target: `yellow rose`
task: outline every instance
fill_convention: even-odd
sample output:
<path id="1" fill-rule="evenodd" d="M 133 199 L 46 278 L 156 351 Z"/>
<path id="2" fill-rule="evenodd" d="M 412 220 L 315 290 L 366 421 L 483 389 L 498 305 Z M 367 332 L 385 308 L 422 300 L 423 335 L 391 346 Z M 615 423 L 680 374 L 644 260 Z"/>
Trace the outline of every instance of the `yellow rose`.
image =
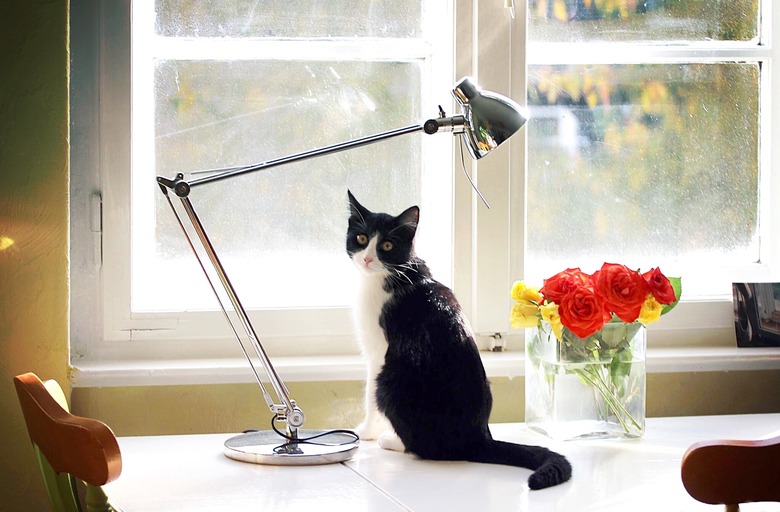
<path id="1" fill-rule="evenodd" d="M 658 302 L 652 294 L 649 293 L 643 304 L 638 317 L 637 320 L 644 325 L 647 325 L 658 321 L 661 315 L 663 306 Z"/>
<path id="2" fill-rule="evenodd" d="M 541 315 L 543 320 L 549 323 L 557 339 L 560 341 L 562 340 L 562 331 L 563 327 L 558 310 L 558 305 L 554 303 L 548 302 L 543 305 L 540 308 Z"/>
<path id="3" fill-rule="evenodd" d="M 538 288 L 527 287 L 523 281 L 516 281 L 513 286 L 511 292 L 511 296 L 516 302 L 521 303 L 525 301 L 536 303 L 537 305 L 541 303 L 542 299 Z"/>
<path id="4" fill-rule="evenodd" d="M 514 305 L 510 313 L 510 320 L 512 328 L 522 328 L 535 327 L 538 325 L 539 317 L 539 306 L 528 301 Z"/>

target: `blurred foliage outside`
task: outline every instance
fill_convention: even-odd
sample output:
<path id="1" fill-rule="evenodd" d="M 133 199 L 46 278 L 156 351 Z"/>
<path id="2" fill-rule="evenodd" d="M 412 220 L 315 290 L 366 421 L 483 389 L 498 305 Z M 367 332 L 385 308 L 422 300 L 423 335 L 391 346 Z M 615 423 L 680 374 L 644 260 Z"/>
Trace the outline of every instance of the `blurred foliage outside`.
<path id="1" fill-rule="evenodd" d="M 527 270 L 532 276 L 565 266 L 594 265 L 611 260 L 642 266 L 659 265 L 659 257 L 671 267 L 692 268 L 704 260 L 713 264 L 743 265 L 758 262 L 760 64 L 756 62 L 681 63 L 573 65 L 531 65 L 528 70 L 529 140 L 527 203 Z M 724 2 L 597 0 L 559 1 L 530 0 L 532 39 L 544 34 L 538 24 L 555 24 L 557 41 L 569 41 L 569 27 L 583 39 L 603 37 L 612 25 L 628 19 L 652 15 L 688 18 L 710 14 L 708 6 L 718 15 L 698 24 L 709 27 L 706 38 L 750 40 L 756 33 L 752 19 L 726 17 L 745 8 L 755 13 L 757 2 Z"/>
<path id="2" fill-rule="evenodd" d="M 418 38 L 423 36 L 422 25 L 425 1 L 415 0 L 297 0 L 293 2 L 274 0 L 156 0 L 156 33 L 166 37 L 224 37 L 299 38 L 378 37 Z"/>
<path id="3" fill-rule="evenodd" d="M 433 60 L 451 56 L 435 54 L 427 16 L 435 16 L 446 5 L 438 0 L 355 1 L 351 0 L 303 0 L 293 3 L 270 0 L 156 0 L 154 4 L 154 39 L 149 47 L 151 82 L 133 87 L 148 87 L 153 104 L 143 106 L 154 146 L 154 169 L 134 169 L 133 179 L 148 181 L 148 198 L 155 201 L 154 238 L 137 250 L 135 264 L 148 267 L 134 283 L 133 300 L 139 311 L 166 307 L 193 309 L 213 307 L 213 299 L 188 281 L 196 263 L 167 202 L 152 179 L 152 174 L 172 178 L 180 171 L 189 180 L 204 176 L 193 171 L 260 163 L 419 123 L 423 116 L 423 84 L 429 83 Z M 284 165 L 195 188 L 190 198 L 215 247 L 249 307 L 346 305 L 349 287 L 343 284 L 353 273 L 343 248 L 348 214 L 346 192 L 349 188 L 364 205 L 376 211 L 400 212 L 403 208 L 423 202 L 424 156 L 432 151 L 431 143 L 407 135 L 345 152 Z M 180 289 L 167 294 L 156 285 L 163 279 L 180 281 Z M 251 52 L 235 53 L 235 40 L 246 39 Z M 424 49 L 409 53 L 411 39 L 422 41 Z M 387 45 L 377 45 L 375 39 L 394 38 Z M 322 288 L 300 293 L 316 281 Z M 141 19 L 151 22 L 151 8 Z"/>
<path id="4" fill-rule="evenodd" d="M 420 96 L 406 93 L 420 88 L 420 71 L 418 63 L 309 61 L 167 61 L 158 61 L 155 81 L 156 97 L 156 173 L 166 175 L 218 167 L 259 163 L 411 124 L 421 116 Z M 234 252 L 248 254 L 278 250 L 320 250 L 324 247 L 343 245 L 345 224 L 336 221 L 346 209 L 346 190 L 350 185 L 358 196 L 364 191 L 381 196 L 385 204 L 414 204 L 420 195 L 421 152 L 419 146 L 404 144 L 404 140 L 391 140 L 377 145 L 277 167 L 196 189 L 197 204 L 204 205 L 203 223 Z M 169 215 L 163 198 L 158 196 L 157 246 L 161 253 L 180 246 L 181 233 Z M 368 204 L 378 203 L 372 198 L 361 198 Z"/>
<path id="5" fill-rule="evenodd" d="M 657 265 L 659 255 L 671 263 L 712 254 L 740 264 L 758 259 L 759 63 L 687 63 L 638 65 L 532 65 L 528 71 L 529 139 L 526 261 L 532 270 L 608 259 Z M 407 92 L 420 89 L 424 73 L 415 62 L 305 61 L 204 61 L 158 60 L 155 65 L 155 118 L 157 174 L 166 174 L 218 166 L 254 163 L 408 124 L 421 117 L 419 98 Z M 309 251 L 341 241 L 344 225 L 334 221 L 333 205 L 342 204 L 347 184 L 371 192 L 364 205 L 413 204 L 420 195 L 420 150 L 395 139 L 371 147 L 272 170 L 200 191 L 207 229 L 232 241 L 218 244 L 240 252 Z M 673 40 L 694 43 L 755 41 L 758 36 L 758 0 L 529 0 L 529 39 L 540 42 L 582 42 L 603 41 L 663 44 Z M 295 23 L 287 19 L 278 2 L 237 0 L 217 4 L 203 0 L 156 0 L 158 33 L 167 37 L 418 37 L 420 26 L 403 20 L 420 18 L 419 2 L 304 2 L 310 9 L 296 8 Z M 186 250 L 162 200 L 158 197 L 157 251 Z M 328 14 L 343 9 L 360 14 L 341 19 Z M 235 223 L 238 208 L 247 222 Z"/>
<path id="6" fill-rule="evenodd" d="M 639 41 L 648 42 L 680 41 L 691 43 L 711 41 L 744 42 L 756 40 L 759 35 L 759 0 L 528 0 L 530 40 L 542 42 L 583 42 L 602 41 L 625 42 Z"/>
<path id="7" fill-rule="evenodd" d="M 556 253 L 563 249 L 580 254 L 618 246 L 632 254 L 646 252 L 668 256 L 708 250 L 740 250 L 753 247 L 757 227 L 758 169 L 758 67 L 750 64 L 690 64 L 684 65 L 612 66 L 562 66 L 534 67 L 529 74 L 529 103 L 532 115 L 529 125 L 529 250 Z"/>

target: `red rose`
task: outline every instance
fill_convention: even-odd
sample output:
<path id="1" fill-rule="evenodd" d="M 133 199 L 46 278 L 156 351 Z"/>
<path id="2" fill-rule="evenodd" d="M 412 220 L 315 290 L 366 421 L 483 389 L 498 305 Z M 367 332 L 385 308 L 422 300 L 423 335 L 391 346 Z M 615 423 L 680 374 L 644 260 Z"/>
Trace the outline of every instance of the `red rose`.
<path id="1" fill-rule="evenodd" d="M 592 290 L 586 287 L 580 287 L 565 295 L 561 301 L 558 310 L 562 324 L 580 338 L 586 338 L 601 329 L 605 323 L 611 319 L 611 315 L 602 299 L 595 294 Z"/>
<path id="2" fill-rule="evenodd" d="M 561 301 L 565 295 L 572 291 L 581 287 L 591 285 L 591 277 L 578 268 L 572 269 L 571 268 L 557 274 L 549 279 L 545 279 L 540 292 L 546 300 L 560 305 Z"/>
<path id="3" fill-rule="evenodd" d="M 666 305 L 674 303 L 677 299 L 674 290 L 670 281 L 660 270 L 660 268 L 654 268 L 649 271 L 641 275 L 648 285 L 650 292 L 659 303 Z"/>
<path id="4" fill-rule="evenodd" d="M 644 278 L 639 273 L 619 264 L 604 263 L 600 271 L 596 272 L 593 277 L 596 293 L 606 304 L 608 308 L 624 322 L 630 323 L 636 320 L 647 296 L 650 292 L 650 288 Z"/>

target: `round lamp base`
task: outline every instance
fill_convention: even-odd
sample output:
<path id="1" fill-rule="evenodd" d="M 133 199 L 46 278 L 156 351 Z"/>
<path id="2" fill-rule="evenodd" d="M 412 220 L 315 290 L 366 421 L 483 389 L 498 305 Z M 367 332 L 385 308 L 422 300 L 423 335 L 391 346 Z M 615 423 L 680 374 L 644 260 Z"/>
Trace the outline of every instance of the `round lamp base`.
<path id="1" fill-rule="evenodd" d="M 225 448 L 224 452 L 227 457 L 238 461 L 268 465 L 314 465 L 336 463 L 348 460 L 353 456 L 359 445 L 359 440 L 355 436 L 342 432 L 334 432 L 310 430 L 298 430 L 298 442 L 291 442 L 274 431 L 257 431 L 249 432 L 232 437 L 224 442 Z"/>

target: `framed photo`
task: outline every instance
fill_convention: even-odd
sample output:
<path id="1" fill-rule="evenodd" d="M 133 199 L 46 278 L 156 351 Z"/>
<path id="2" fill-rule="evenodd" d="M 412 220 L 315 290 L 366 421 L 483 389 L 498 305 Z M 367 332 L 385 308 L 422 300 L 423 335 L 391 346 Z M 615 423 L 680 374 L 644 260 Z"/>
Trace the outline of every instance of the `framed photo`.
<path id="1" fill-rule="evenodd" d="M 780 347 L 780 283 L 733 283 L 733 304 L 737 345 L 741 347 Z"/>

